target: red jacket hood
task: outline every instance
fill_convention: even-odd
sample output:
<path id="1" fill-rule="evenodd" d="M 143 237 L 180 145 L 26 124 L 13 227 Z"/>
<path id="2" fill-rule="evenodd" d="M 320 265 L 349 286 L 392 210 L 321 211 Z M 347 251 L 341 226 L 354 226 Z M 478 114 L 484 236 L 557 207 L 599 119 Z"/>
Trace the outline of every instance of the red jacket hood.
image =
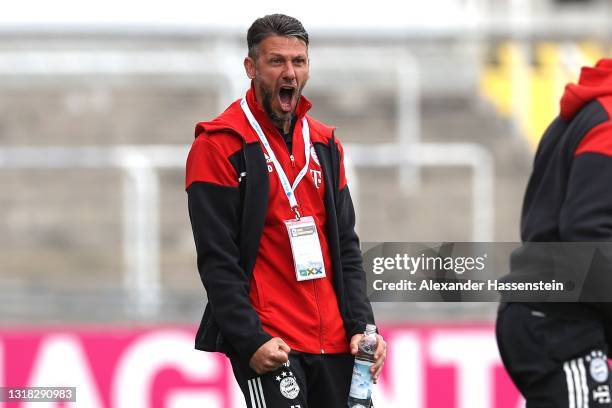
<path id="1" fill-rule="evenodd" d="M 565 91 L 560 103 L 560 116 L 565 120 L 570 120 L 584 105 L 593 100 L 606 95 L 612 95 L 612 59 L 602 59 L 593 67 L 584 67 L 582 68 L 578 84 L 571 83 L 566 86 Z"/>
<path id="2" fill-rule="evenodd" d="M 231 104 L 227 109 L 212 121 L 200 122 L 196 125 L 195 132 L 196 138 L 203 133 L 229 132 L 238 134 L 245 142 L 250 143 L 258 141 L 258 137 L 252 129 L 240 105 L 241 98 Z M 311 141 L 327 141 L 320 138 L 324 135 L 329 136 L 333 129 L 321 123 L 306 115 L 312 106 L 312 104 L 303 94 L 299 100 L 296 109 L 296 114 L 298 121 L 306 116 L 311 130 Z M 249 107 L 262 128 L 268 132 L 277 132 L 276 128 L 269 118 L 267 114 L 257 100 L 254 92 L 253 83 L 246 94 L 246 99 Z"/>

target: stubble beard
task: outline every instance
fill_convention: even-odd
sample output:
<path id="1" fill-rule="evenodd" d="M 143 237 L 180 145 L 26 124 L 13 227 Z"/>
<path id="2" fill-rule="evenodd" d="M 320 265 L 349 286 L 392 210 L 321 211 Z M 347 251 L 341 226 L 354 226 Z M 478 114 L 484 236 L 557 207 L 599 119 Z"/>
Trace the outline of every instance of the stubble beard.
<path id="1" fill-rule="evenodd" d="M 283 113 L 282 117 L 272 110 L 272 103 L 273 91 L 270 90 L 261 83 L 258 86 L 263 99 L 261 102 L 265 112 L 266 112 L 272 122 L 277 128 L 284 129 L 286 123 L 291 121 L 295 114 L 295 111 L 299 102 L 301 95 L 302 87 L 297 90 L 296 105 L 291 112 Z"/>

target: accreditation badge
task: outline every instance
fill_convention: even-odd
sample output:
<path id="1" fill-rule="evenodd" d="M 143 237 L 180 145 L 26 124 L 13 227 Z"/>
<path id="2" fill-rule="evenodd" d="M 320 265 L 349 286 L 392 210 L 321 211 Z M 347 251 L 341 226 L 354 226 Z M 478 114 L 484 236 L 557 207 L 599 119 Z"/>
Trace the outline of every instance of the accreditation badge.
<path id="1" fill-rule="evenodd" d="M 307 216 L 296 220 L 291 220 L 285 221 L 291 245 L 297 281 L 303 281 L 322 278 L 326 276 L 322 253 L 316 225 L 312 216 Z"/>

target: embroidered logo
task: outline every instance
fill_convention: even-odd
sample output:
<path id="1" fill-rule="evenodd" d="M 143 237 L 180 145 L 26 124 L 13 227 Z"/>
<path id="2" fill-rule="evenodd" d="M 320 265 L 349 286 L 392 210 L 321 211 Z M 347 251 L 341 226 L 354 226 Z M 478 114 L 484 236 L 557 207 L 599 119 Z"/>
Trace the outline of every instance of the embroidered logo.
<path id="1" fill-rule="evenodd" d="M 599 350 L 593 350 L 590 355 L 586 356 L 586 360 L 589 364 L 589 372 L 592 378 L 597 382 L 602 383 L 607 381 L 609 373 L 608 365 L 605 357 L 603 352 Z"/>
<path id="2" fill-rule="evenodd" d="M 288 399 L 294 399 L 298 396 L 300 389 L 291 371 L 283 371 L 280 375 L 276 377 L 276 380 L 280 382 L 279 385 L 280 391 L 283 396 Z"/>
<path id="3" fill-rule="evenodd" d="M 320 186 L 322 182 L 322 172 L 319 170 L 313 170 L 311 169 L 310 171 L 313 182 L 316 188 L 319 189 Z"/>

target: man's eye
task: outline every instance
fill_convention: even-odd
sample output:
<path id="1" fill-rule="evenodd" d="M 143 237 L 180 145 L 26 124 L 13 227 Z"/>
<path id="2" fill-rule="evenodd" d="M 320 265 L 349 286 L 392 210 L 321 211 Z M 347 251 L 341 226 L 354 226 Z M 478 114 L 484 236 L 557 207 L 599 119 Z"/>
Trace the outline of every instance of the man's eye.
<path id="1" fill-rule="evenodd" d="M 281 59 L 275 58 L 271 59 L 270 62 L 274 64 L 278 64 L 282 63 Z"/>

